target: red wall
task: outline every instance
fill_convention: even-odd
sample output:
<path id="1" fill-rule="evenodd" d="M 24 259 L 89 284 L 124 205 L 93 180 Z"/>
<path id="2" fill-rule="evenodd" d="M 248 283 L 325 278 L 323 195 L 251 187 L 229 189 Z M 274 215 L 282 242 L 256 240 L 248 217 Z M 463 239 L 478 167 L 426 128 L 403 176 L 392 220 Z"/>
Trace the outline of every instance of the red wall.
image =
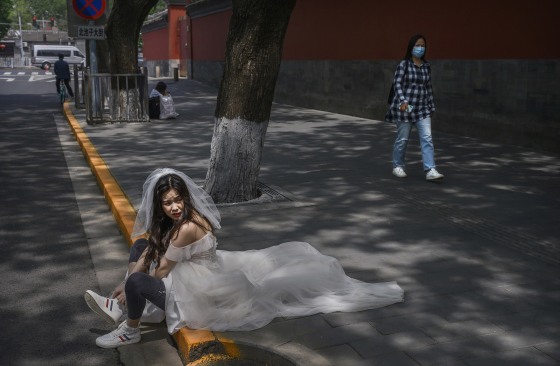
<path id="1" fill-rule="evenodd" d="M 498 1 L 482 0 L 460 1 L 362 1 L 358 0 L 342 2 L 312 0 L 303 0 L 297 2 L 291 18 L 285 41 L 284 59 L 331 59 L 343 60 L 398 59 L 403 57 L 410 37 L 418 32 L 426 36 L 428 43 L 428 59 L 501 59 L 560 58 L 560 46 L 554 44 L 552 35 L 557 33 L 555 24 L 560 10 L 560 0 L 520 0 Z"/>
<path id="2" fill-rule="evenodd" d="M 226 12 L 214 14 L 209 16 L 198 18 L 192 20 L 192 40 L 191 42 L 193 59 L 197 61 L 220 61 L 224 60 L 226 43 L 229 26 L 229 20 L 231 16 L 231 10 Z"/>
<path id="3" fill-rule="evenodd" d="M 145 61 L 167 59 L 167 55 L 169 54 L 168 33 L 166 28 L 150 32 L 146 32 L 142 34 L 144 47 L 143 48 L 143 56 Z"/>
<path id="4" fill-rule="evenodd" d="M 146 61 L 153 60 L 158 60 L 179 59 L 180 57 L 182 44 L 181 46 L 181 18 L 185 16 L 186 11 L 184 6 L 170 6 L 168 9 L 168 27 L 148 32 L 143 32 L 142 35 L 144 47 L 143 48 L 143 56 Z"/>
<path id="5" fill-rule="evenodd" d="M 169 48 L 168 59 L 179 59 L 181 51 L 180 50 L 180 39 L 181 35 L 180 28 L 181 28 L 180 23 L 181 22 L 180 18 L 185 16 L 186 12 L 185 5 L 181 6 L 170 6 L 168 9 L 169 34 L 168 39 Z"/>
<path id="6" fill-rule="evenodd" d="M 407 0 L 395 1 L 379 1 L 349 0 L 345 2 L 317 0 L 298 0 L 292 15 L 285 39 L 284 60 L 370 60 L 399 59 L 403 57 L 409 38 L 416 33 L 421 33 L 428 39 L 428 59 L 545 59 L 560 58 L 560 50 L 553 35 L 557 33 L 555 23 L 560 10 L 560 0 L 513 0 L 505 1 L 474 0 L 461 2 L 437 0 L 419 2 Z M 231 11 L 195 19 L 192 22 L 192 40 L 194 60 L 202 61 L 224 60 L 226 38 Z"/>

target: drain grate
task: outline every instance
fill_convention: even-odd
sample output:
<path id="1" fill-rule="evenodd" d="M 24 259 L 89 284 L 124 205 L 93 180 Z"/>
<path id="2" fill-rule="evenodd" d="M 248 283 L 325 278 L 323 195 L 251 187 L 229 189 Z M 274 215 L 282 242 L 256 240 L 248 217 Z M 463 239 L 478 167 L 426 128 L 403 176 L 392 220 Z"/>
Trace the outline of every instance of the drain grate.
<path id="1" fill-rule="evenodd" d="M 272 201 L 292 201 L 294 200 L 279 192 L 275 189 L 261 182 L 257 182 L 257 187 L 258 189 L 261 193 L 261 198 L 263 194 L 269 196 Z"/>
<path id="2" fill-rule="evenodd" d="M 260 195 L 258 198 L 249 201 L 230 203 L 221 203 L 216 205 L 222 212 L 225 208 L 230 212 L 250 211 L 259 210 L 268 210 L 281 208 L 298 207 L 303 207 L 313 205 L 313 203 L 301 200 L 289 192 L 277 186 L 269 185 L 259 181 L 257 185 Z"/>

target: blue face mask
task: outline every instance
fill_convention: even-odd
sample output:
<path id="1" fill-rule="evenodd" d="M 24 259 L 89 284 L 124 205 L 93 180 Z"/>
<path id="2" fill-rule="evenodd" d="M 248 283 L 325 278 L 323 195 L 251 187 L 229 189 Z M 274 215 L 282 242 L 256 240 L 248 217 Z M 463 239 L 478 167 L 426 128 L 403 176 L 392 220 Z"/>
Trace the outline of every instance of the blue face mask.
<path id="1" fill-rule="evenodd" d="M 412 50 L 412 55 L 417 58 L 421 58 L 425 53 L 425 47 L 419 46 L 414 46 Z"/>

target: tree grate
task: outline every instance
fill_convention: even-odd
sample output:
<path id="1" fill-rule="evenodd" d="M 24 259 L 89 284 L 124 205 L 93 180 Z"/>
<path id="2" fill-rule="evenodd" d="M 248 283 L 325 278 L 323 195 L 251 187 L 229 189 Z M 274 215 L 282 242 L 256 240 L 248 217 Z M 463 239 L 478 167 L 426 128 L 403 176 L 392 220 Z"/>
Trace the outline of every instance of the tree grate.
<path id="1" fill-rule="evenodd" d="M 265 195 L 269 196 L 271 200 L 276 201 L 291 201 L 293 200 L 288 197 L 287 197 L 281 193 L 267 185 L 261 182 L 257 182 L 257 189 L 261 192 L 261 196 Z"/>

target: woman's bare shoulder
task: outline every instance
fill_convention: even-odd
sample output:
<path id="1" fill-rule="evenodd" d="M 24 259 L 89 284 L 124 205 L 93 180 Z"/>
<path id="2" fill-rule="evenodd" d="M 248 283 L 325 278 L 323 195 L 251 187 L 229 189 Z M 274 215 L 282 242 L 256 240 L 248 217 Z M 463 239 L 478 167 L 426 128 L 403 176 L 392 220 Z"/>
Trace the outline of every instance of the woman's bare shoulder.
<path id="1" fill-rule="evenodd" d="M 199 239 L 200 233 L 199 234 L 200 228 L 195 223 L 191 222 L 186 222 L 181 225 L 173 241 L 173 245 L 176 247 L 184 247 L 188 245 L 193 243 Z"/>

